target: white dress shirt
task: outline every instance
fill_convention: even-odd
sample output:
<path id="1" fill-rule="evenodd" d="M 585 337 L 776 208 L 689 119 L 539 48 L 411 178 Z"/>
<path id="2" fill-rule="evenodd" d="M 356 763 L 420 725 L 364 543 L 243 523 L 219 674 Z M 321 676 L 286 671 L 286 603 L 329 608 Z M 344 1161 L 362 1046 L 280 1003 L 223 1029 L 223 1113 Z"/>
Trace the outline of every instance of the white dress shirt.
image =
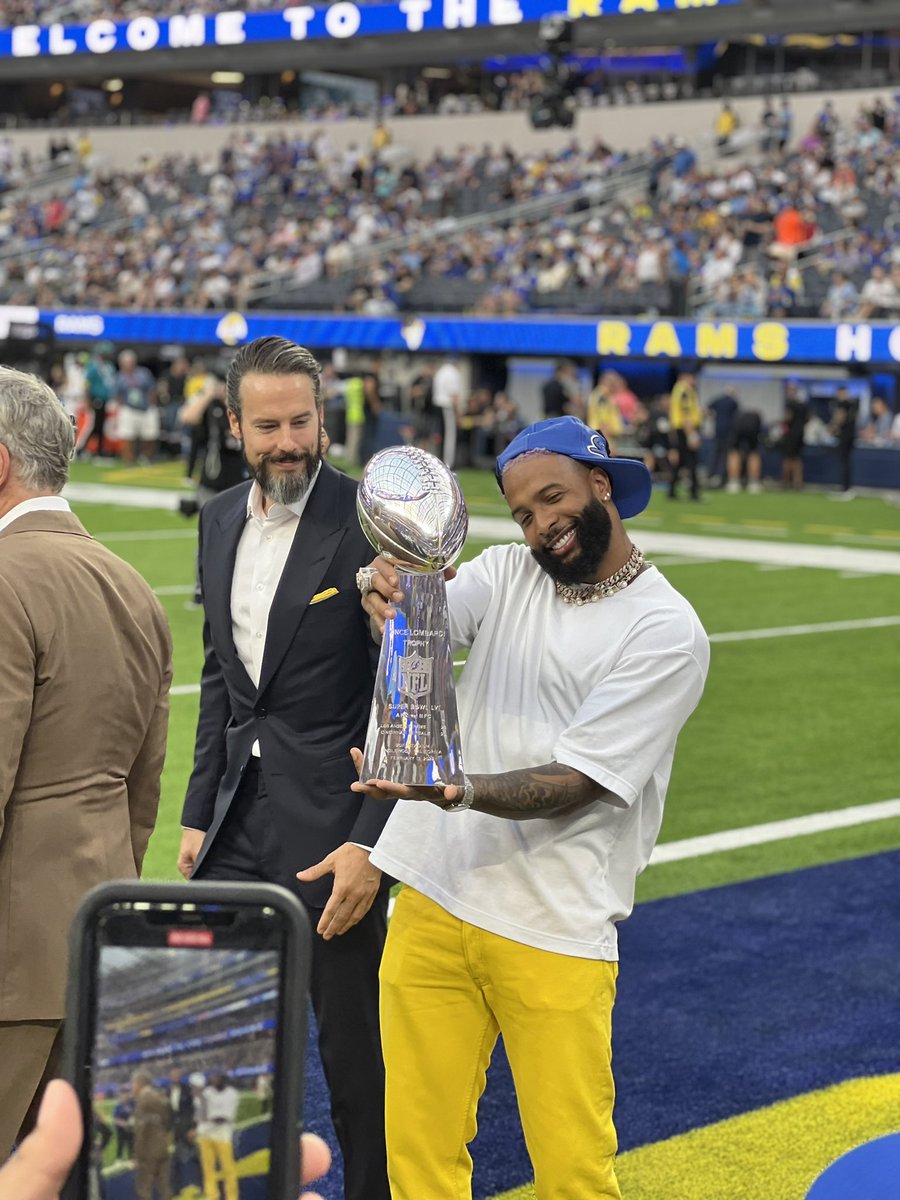
<path id="1" fill-rule="evenodd" d="M 239 657 L 254 685 L 258 686 L 266 641 L 269 613 L 301 518 L 318 477 L 320 466 L 303 497 L 291 505 L 270 504 L 267 512 L 263 512 L 262 493 L 258 483 L 253 483 L 248 497 L 247 520 L 238 545 L 232 582 L 231 607 L 234 644 Z M 255 741 L 251 751 L 254 756 L 260 757 L 259 741 Z"/>
<path id="2" fill-rule="evenodd" d="M 71 511 L 68 502 L 59 495 L 33 497 L 21 502 L 12 508 L 4 515 L 0 517 L 0 532 L 18 518 L 32 512 L 43 511 L 60 511 L 67 512 Z"/>

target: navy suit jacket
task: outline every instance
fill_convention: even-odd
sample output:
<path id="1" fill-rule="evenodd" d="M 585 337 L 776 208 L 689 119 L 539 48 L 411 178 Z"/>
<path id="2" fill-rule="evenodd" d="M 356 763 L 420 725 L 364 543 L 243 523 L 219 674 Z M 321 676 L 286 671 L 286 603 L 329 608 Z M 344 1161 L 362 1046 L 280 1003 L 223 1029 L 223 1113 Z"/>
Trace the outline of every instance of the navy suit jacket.
<path id="1" fill-rule="evenodd" d="M 293 886 L 308 905 L 322 908 L 331 892 L 331 877 L 305 885 L 293 880 L 293 873 L 316 863 L 347 841 L 373 847 L 390 813 L 391 806 L 349 790 L 356 776 L 348 749 L 364 745 L 378 655 L 355 583 L 356 570 L 374 556 L 356 518 L 356 482 L 324 461 L 295 535 L 270 612 L 259 686 L 253 684 L 234 647 L 230 598 L 237 548 L 245 524 L 250 483 L 240 484 L 209 501 L 200 513 L 199 568 L 205 613 L 204 638 L 205 653 L 194 764 L 182 815 L 182 825 L 208 831 L 194 867 L 196 873 L 221 827 L 250 758 L 253 742 L 259 739 L 262 771 L 284 853 L 285 877 L 274 881 Z M 333 595 L 310 602 L 334 588 Z"/>

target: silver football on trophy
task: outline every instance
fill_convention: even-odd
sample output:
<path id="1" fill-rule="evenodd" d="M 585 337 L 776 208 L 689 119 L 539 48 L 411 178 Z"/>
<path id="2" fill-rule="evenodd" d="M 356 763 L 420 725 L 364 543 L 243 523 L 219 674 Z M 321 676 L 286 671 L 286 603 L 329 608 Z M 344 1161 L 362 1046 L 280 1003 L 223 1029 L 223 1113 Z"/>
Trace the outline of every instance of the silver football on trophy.
<path id="1" fill-rule="evenodd" d="M 357 506 L 360 523 L 367 537 L 377 551 L 411 571 L 436 572 L 453 563 L 463 548 L 467 532 L 468 518 L 464 499 L 456 477 L 440 459 L 414 446 L 395 446 L 376 453 L 367 464 L 358 489 Z"/>

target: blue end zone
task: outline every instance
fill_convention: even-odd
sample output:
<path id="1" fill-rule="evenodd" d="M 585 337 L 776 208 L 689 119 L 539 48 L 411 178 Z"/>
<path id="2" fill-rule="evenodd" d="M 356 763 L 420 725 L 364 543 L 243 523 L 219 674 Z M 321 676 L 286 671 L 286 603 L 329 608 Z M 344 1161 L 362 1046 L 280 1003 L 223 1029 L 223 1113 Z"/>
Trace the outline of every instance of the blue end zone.
<path id="1" fill-rule="evenodd" d="M 616 1122 L 623 1151 L 851 1078 L 900 1070 L 900 956 L 897 949 L 900 926 L 900 852 L 892 852 L 643 904 L 620 929 L 621 966 L 614 1022 L 614 1066 L 618 1084 Z M 486 1198 L 531 1179 L 506 1057 L 498 1046 L 479 1113 L 479 1134 L 473 1146 L 476 1198 Z M 330 1132 L 327 1098 L 317 1058 L 311 1053 L 306 1127 Z M 317 1187 L 326 1200 L 343 1197 L 338 1163 L 327 1182 Z"/>

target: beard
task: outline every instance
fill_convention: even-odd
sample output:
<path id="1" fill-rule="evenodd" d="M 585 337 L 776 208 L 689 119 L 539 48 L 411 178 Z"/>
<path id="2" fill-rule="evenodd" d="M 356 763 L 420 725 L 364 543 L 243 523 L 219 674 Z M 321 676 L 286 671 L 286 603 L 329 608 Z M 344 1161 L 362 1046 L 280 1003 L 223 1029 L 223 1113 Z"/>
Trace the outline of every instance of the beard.
<path id="1" fill-rule="evenodd" d="M 584 583 L 593 581 L 601 562 L 608 552 L 613 530 L 611 519 L 603 505 L 597 499 L 592 499 L 575 519 L 574 526 L 580 550 L 575 557 L 564 562 L 559 560 L 547 551 L 532 549 L 531 553 L 542 569 L 554 580 L 563 584 Z"/>
<path id="2" fill-rule="evenodd" d="M 255 467 L 249 462 L 244 451 L 244 460 L 252 477 L 256 481 L 267 500 L 271 503 L 287 506 L 296 503 L 304 497 L 321 460 L 321 454 L 317 451 L 309 451 L 299 454 L 261 455 Z M 292 463 L 299 465 L 299 469 L 290 473 L 285 473 L 272 469 L 271 464 Z"/>

